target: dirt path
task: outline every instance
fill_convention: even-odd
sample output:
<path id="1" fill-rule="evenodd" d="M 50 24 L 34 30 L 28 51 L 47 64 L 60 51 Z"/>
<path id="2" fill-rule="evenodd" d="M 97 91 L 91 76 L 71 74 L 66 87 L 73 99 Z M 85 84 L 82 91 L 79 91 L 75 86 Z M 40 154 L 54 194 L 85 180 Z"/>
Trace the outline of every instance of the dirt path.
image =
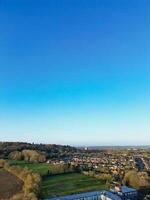
<path id="1" fill-rule="evenodd" d="M 13 196 L 15 194 L 19 192 L 20 191 L 21 191 L 23 184 L 23 182 L 19 179 L 13 175 L 3 170 L 0 170 L 0 200 L 6 200 Z"/>

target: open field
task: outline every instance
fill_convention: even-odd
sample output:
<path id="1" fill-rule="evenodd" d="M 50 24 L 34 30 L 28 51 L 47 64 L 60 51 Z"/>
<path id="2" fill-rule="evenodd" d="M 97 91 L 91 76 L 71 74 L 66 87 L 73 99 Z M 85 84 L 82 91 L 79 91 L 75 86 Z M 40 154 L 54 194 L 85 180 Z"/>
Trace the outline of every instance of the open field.
<path id="1" fill-rule="evenodd" d="M 17 165 L 21 167 L 26 167 L 30 169 L 34 172 L 38 173 L 42 176 L 47 175 L 48 171 L 48 170 L 52 170 L 54 167 L 55 166 L 45 163 L 29 163 L 25 161 L 20 161 L 8 160 L 9 163 L 15 165 Z"/>
<path id="2" fill-rule="evenodd" d="M 15 194 L 19 192 L 22 188 L 23 182 L 13 175 L 5 171 L 0 169 L 0 200 L 4 200 L 9 198 L 13 196 Z"/>
<path id="3" fill-rule="evenodd" d="M 9 159 L 9 163 L 23 167 L 26 167 L 38 173 L 43 176 L 41 188 L 40 190 L 41 198 L 51 197 L 64 195 L 77 193 L 90 191 L 94 191 L 104 189 L 106 189 L 106 185 L 103 181 L 95 179 L 96 178 L 89 177 L 79 173 L 75 173 L 63 174 L 59 175 L 47 176 L 47 174 L 48 170 L 52 170 L 55 166 L 49 164 L 43 163 L 28 163 L 24 161 L 10 161 Z"/>
<path id="4" fill-rule="evenodd" d="M 94 191 L 99 190 L 106 189 L 106 185 L 101 181 L 91 177 L 89 177 L 79 173 L 72 173 L 70 174 L 65 174 L 52 176 L 48 177 L 48 176 L 43 178 L 43 180 L 41 188 L 41 198 L 52 197 L 64 195 L 77 193 L 90 191 Z"/>

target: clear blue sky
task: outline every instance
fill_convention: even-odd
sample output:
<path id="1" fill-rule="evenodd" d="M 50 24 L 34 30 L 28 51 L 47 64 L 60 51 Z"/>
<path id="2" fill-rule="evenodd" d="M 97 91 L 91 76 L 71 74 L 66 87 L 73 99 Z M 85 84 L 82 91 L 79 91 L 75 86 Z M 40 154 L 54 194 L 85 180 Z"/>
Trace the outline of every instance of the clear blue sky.
<path id="1" fill-rule="evenodd" d="M 7 141 L 22 141 L 79 145 L 131 145 L 150 144 L 150 11 L 150 0 L 20 0 L 0 0 L 0 140 Z"/>

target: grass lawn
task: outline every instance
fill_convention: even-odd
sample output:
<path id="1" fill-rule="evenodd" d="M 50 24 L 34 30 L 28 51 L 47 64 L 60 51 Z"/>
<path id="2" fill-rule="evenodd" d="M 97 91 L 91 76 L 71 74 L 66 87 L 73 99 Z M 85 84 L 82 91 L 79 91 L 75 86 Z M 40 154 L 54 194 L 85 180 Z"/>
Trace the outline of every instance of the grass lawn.
<path id="1" fill-rule="evenodd" d="M 106 187 L 105 183 L 101 181 L 91 177 L 89 177 L 79 173 L 73 173 L 69 174 L 65 174 L 52 176 L 48 177 L 44 177 L 42 183 L 40 194 L 41 194 L 41 198 L 52 197 L 77 193 L 90 191 L 94 191 L 106 189 Z"/>
<path id="2" fill-rule="evenodd" d="M 48 170 L 52 171 L 51 170 L 55 167 L 53 165 L 45 163 L 29 163 L 25 161 L 20 161 L 8 160 L 8 161 L 10 164 L 17 165 L 21 167 L 26 167 L 30 169 L 34 172 L 38 173 L 42 176 L 47 175 Z"/>

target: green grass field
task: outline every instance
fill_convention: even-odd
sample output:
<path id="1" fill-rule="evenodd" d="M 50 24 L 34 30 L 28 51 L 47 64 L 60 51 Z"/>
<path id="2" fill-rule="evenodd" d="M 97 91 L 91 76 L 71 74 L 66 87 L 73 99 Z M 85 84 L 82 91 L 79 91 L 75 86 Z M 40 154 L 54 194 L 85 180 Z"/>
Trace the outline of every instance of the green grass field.
<path id="1" fill-rule="evenodd" d="M 107 189 L 106 186 L 106 185 L 103 181 L 95 179 L 96 178 L 89 177 L 79 173 L 73 173 L 50 176 L 47 176 L 47 174 L 48 170 L 52 170 L 55 166 L 49 164 L 43 163 L 28 163 L 24 161 L 15 161 L 9 160 L 9 163 L 15 165 L 21 166 L 22 167 L 26 167 L 43 176 L 42 183 L 40 190 L 40 197 L 42 198 L 51 197 L 60 196 L 77 193 L 90 191 L 94 191 L 98 190 Z"/>
<path id="2" fill-rule="evenodd" d="M 89 177 L 79 173 L 74 173 L 70 174 L 65 174 L 48 177 L 44 177 L 43 180 L 40 193 L 41 194 L 41 198 L 51 197 L 60 196 L 77 193 L 90 191 L 94 191 L 106 189 L 106 187 L 105 183 L 101 181 L 91 177 Z"/>
<path id="3" fill-rule="evenodd" d="M 29 163 L 25 161 L 20 161 L 8 160 L 8 161 L 10 164 L 17 165 L 21 167 L 26 167 L 30 169 L 34 172 L 38 173 L 42 176 L 47 175 L 48 170 L 51 170 L 49 171 L 53 170 L 54 166 L 46 163 Z"/>

